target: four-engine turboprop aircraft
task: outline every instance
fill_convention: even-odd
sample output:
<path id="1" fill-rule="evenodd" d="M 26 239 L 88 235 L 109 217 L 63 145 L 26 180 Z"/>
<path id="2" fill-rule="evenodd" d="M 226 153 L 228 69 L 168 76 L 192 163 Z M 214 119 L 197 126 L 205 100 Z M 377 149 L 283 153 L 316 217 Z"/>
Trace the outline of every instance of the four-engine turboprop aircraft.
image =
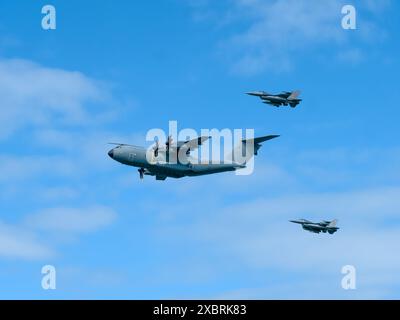
<path id="1" fill-rule="evenodd" d="M 146 175 L 155 176 L 157 180 L 164 180 L 168 177 L 177 178 L 188 176 L 197 176 L 237 170 L 245 168 L 248 161 L 257 153 L 263 142 L 279 137 L 279 135 L 270 135 L 251 139 L 245 139 L 241 141 L 241 145 L 236 146 L 226 162 L 218 163 L 200 163 L 190 156 L 190 152 L 196 149 L 211 137 L 205 136 L 186 141 L 179 141 L 174 144 L 170 136 L 165 144 L 160 146 L 158 139 L 153 147 L 147 149 L 143 147 L 119 143 L 111 143 L 117 145 L 107 153 L 112 159 L 126 165 L 137 167 L 141 179 Z M 238 154 L 242 155 L 238 161 L 236 156 Z"/>

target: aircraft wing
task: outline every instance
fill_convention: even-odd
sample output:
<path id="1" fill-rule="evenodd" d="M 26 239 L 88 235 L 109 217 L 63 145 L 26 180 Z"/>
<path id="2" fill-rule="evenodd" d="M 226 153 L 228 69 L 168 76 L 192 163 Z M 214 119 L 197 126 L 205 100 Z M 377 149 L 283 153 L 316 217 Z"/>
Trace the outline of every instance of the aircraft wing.
<path id="1" fill-rule="evenodd" d="M 281 104 L 272 102 L 273 101 L 268 100 L 264 100 L 263 103 L 271 105 L 277 107 L 281 106 Z"/>
<path id="2" fill-rule="evenodd" d="M 186 149 L 186 152 L 192 151 L 197 149 L 200 146 L 206 141 L 211 138 L 209 137 L 211 136 L 203 136 L 190 140 L 178 143 L 178 146 L 179 150 L 184 149 Z"/>
<path id="3" fill-rule="evenodd" d="M 319 233 L 322 231 L 323 227 L 322 227 L 315 225 L 307 224 L 303 226 L 304 229 L 310 231 L 310 232 Z"/>
<path id="4" fill-rule="evenodd" d="M 277 95 L 278 96 L 286 99 L 292 95 L 292 92 L 286 91 L 284 91 Z"/>
<path id="5" fill-rule="evenodd" d="M 301 102 L 300 98 L 299 100 L 291 101 L 289 103 L 290 107 L 294 108 Z"/>
<path id="6" fill-rule="evenodd" d="M 252 143 L 254 148 L 253 151 L 255 156 L 256 155 L 258 154 L 258 151 L 261 147 L 263 142 L 279 137 L 279 135 L 269 135 L 267 136 L 257 137 L 253 139 L 246 139 L 242 140 L 242 142 L 245 146 L 246 150 L 247 150 L 247 145 L 250 143 Z M 252 157 L 254 155 L 252 154 L 248 156 Z"/>

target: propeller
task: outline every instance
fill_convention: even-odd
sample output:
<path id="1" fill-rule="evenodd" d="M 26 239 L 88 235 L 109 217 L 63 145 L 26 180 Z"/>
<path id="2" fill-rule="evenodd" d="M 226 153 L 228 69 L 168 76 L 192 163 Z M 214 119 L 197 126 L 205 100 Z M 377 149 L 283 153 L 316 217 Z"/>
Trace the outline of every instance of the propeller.
<path id="1" fill-rule="evenodd" d="M 140 179 L 143 180 L 144 176 L 144 170 L 145 169 L 142 168 L 138 169 L 138 170 L 140 177 Z"/>
<path id="2" fill-rule="evenodd" d="M 170 147 L 172 144 L 173 140 L 171 135 L 169 135 L 167 140 L 166 144 L 167 154 L 169 151 Z"/>
<path id="3" fill-rule="evenodd" d="M 154 152 L 154 156 L 157 157 L 158 157 L 159 151 L 159 141 L 156 137 L 155 140 L 155 144 L 156 144 L 153 148 Z"/>

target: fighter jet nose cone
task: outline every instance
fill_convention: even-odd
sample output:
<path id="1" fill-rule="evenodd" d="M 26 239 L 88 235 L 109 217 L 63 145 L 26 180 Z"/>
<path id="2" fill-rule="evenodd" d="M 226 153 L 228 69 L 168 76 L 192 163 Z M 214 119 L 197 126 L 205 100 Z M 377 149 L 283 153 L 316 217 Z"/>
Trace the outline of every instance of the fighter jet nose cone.
<path id="1" fill-rule="evenodd" d="M 115 151 L 111 150 L 108 152 L 109 157 L 112 158 L 114 157 L 114 152 Z"/>
<path id="2" fill-rule="evenodd" d="M 263 94 L 263 92 L 256 91 L 252 91 L 250 92 L 246 92 L 247 95 L 261 97 Z"/>

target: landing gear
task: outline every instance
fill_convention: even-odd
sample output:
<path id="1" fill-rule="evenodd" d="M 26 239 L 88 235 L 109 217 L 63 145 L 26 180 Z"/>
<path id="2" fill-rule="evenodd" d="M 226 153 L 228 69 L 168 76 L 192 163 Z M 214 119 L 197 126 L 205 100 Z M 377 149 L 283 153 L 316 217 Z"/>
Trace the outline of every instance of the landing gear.
<path id="1" fill-rule="evenodd" d="M 144 170 L 145 169 L 142 168 L 138 169 L 138 170 L 140 177 L 140 179 L 143 180 L 144 176 Z"/>

